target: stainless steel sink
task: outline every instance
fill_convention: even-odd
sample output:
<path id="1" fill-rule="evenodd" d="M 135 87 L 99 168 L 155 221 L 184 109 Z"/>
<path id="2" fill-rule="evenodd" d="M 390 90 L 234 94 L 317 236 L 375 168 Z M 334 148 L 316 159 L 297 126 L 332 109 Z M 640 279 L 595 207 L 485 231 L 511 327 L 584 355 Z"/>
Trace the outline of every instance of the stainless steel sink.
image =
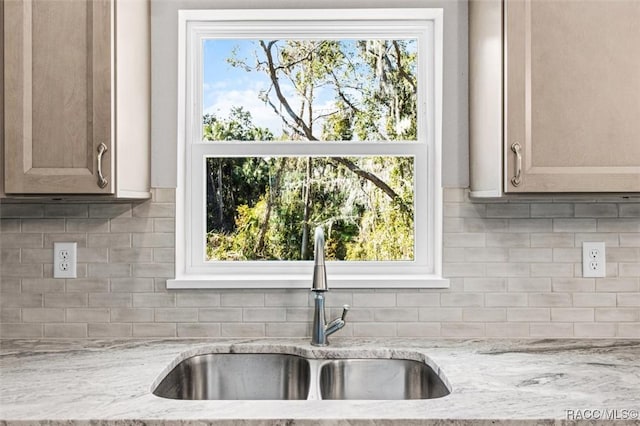
<path id="1" fill-rule="evenodd" d="M 163 379 L 152 393 L 157 396 L 174 399 L 199 400 L 294 400 L 307 399 L 310 383 L 310 365 L 304 358 L 285 354 L 207 354 L 196 356 L 183 360 Z"/>
<path id="2" fill-rule="evenodd" d="M 450 394 L 450 389 L 434 370 L 424 362 L 401 359 L 308 359 L 290 354 L 226 353 L 195 355 L 178 363 L 160 382 L 153 391 L 154 395 L 166 398 L 192 400 L 314 400 L 322 399 L 365 400 L 394 400 L 438 398 Z"/>
<path id="3" fill-rule="evenodd" d="M 450 391 L 437 374 L 425 363 L 411 360 L 389 359 L 342 359 L 327 361 L 322 365 L 319 376 L 320 395 L 322 399 L 394 400 L 439 398 L 448 395 Z"/>

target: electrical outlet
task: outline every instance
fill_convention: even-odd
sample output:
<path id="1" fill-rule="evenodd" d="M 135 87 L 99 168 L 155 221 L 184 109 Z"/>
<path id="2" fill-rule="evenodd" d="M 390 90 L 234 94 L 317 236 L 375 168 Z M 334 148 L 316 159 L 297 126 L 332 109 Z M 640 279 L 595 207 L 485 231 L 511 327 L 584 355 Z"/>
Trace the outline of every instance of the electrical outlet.
<path id="1" fill-rule="evenodd" d="M 54 264 L 53 266 L 54 278 L 77 278 L 77 273 L 76 269 L 77 263 L 77 243 L 73 242 L 56 242 L 54 245 Z"/>
<path id="2" fill-rule="evenodd" d="M 606 277 L 606 267 L 605 244 L 604 242 L 583 242 L 583 277 Z"/>

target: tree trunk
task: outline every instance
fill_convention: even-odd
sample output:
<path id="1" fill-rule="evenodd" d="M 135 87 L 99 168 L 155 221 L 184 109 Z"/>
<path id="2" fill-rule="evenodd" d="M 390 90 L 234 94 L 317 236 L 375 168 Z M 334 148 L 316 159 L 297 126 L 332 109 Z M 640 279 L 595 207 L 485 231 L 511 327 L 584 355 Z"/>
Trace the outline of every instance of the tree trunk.
<path id="1" fill-rule="evenodd" d="M 279 197 L 280 189 L 280 180 L 286 161 L 286 157 L 282 157 L 280 161 L 274 180 L 273 186 L 270 186 L 268 192 L 267 204 L 264 221 L 260 228 L 257 245 L 255 250 L 258 255 L 263 255 L 265 244 L 266 234 L 268 230 L 270 218 L 274 203 L 276 198 Z"/>
<path id="2" fill-rule="evenodd" d="M 218 161 L 217 174 L 217 190 L 216 192 L 218 208 L 218 219 L 221 227 L 224 228 L 224 199 L 223 194 L 222 169 L 222 161 Z"/>
<path id="3" fill-rule="evenodd" d="M 303 199 L 304 204 L 303 223 L 303 230 L 301 246 L 301 260 L 308 260 L 309 219 L 311 204 L 311 189 L 312 167 L 312 158 L 308 156 L 306 170 Z"/>

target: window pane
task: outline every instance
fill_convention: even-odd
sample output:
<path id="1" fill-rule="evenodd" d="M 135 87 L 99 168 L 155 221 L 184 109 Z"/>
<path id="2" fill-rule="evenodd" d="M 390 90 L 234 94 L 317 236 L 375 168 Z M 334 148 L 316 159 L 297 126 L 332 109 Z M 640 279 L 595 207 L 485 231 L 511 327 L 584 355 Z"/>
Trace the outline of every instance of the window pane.
<path id="1" fill-rule="evenodd" d="M 307 260 L 313 258 L 313 233 L 315 226 L 323 226 L 325 231 L 327 260 L 383 261 L 414 260 L 414 158 L 407 156 L 373 156 L 368 157 L 209 157 L 206 162 L 207 196 L 206 205 L 207 221 L 206 252 L 207 260 Z"/>
<path id="2" fill-rule="evenodd" d="M 210 141 L 231 140 L 265 141 L 272 140 L 298 141 L 311 140 L 344 141 L 383 141 L 417 140 L 417 39 L 369 40 L 240 40 L 206 39 L 203 43 L 203 138 Z"/>

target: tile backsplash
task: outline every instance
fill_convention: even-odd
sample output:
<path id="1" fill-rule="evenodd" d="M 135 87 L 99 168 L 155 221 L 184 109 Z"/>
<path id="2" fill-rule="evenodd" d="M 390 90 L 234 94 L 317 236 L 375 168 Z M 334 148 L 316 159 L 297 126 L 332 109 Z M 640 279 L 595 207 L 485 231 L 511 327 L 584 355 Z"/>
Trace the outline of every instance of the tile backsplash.
<path id="1" fill-rule="evenodd" d="M 640 338 L 640 200 L 600 197 L 596 200 L 561 198 L 503 202 L 470 202 L 465 189 L 446 189 L 445 193 L 444 224 L 444 275 L 452 280 L 450 289 L 408 290 L 332 290 L 326 298 L 333 315 L 338 315 L 343 304 L 353 305 L 341 336 L 382 337 L 613 337 Z M 0 279 L 0 337 L 7 338 L 49 337 L 53 338 L 166 337 L 309 337 L 313 301 L 308 290 L 237 290 L 167 291 L 165 282 L 174 272 L 174 189 L 155 189 L 151 202 L 118 204 L 70 203 L 53 204 L 3 203 L 0 207 Z M 78 243 L 78 279 L 52 279 L 52 248 L 55 241 L 74 241 Z M 582 278 L 581 245 L 583 241 L 605 241 L 607 278 Z"/>

